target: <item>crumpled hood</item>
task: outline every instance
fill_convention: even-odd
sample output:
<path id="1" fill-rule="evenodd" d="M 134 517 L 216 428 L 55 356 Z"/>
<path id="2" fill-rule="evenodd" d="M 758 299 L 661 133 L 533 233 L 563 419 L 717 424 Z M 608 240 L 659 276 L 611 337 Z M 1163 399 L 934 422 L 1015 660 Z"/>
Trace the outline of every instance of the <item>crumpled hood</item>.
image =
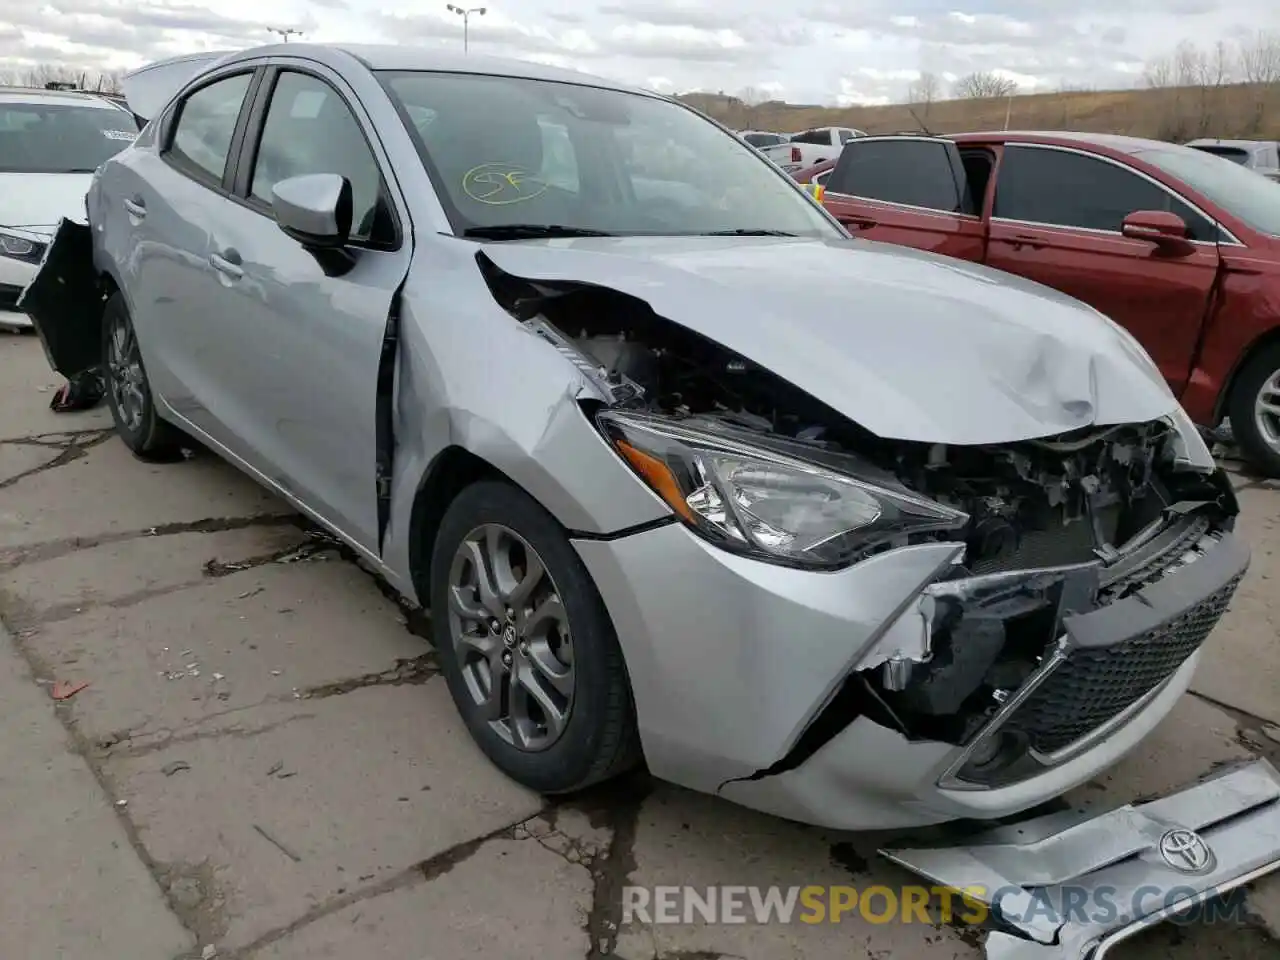
<path id="1" fill-rule="evenodd" d="M 1176 410 L 1177 402 L 1157 368 L 1132 336 L 1088 306 L 1041 285 L 983 267 L 906 248 L 858 240 L 828 242 L 782 238 L 653 238 L 638 237 L 488 243 L 483 252 L 502 270 L 525 279 L 573 281 L 604 286 L 645 300 L 657 314 L 710 338 L 789 381 L 880 437 L 955 444 L 999 443 L 1063 433 L 1088 426 L 1152 420 Z"/>
<path id="2" fill-rule="evenodd" d="M 0 173 L 0 226 L 15 227 L 31 233 L 52 236 L 63 217 L 82 223 L 86 222 L 85 196 L 92 181 L 93 174 L 65 173 L 7 173 Z"/>

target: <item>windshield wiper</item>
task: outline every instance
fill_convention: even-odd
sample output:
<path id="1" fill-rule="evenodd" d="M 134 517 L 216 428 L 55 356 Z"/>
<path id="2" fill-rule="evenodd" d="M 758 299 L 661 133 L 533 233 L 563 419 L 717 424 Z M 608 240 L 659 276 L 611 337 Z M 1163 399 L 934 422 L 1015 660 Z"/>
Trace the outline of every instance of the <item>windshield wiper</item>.
<path id="1" fill-rule="evenodd" d="M 766 236 L 773 237 L 797 237 L 794 233 L 779 230 L 767 229 L 732 229 L 707 232 L 698 235 L 705 236 L 741 236 L 745 237 L 754 236 L 762 237 Z"/>
<path id="2" fill-rule="evenodd" d="M 545 224 L 523 223 L 473 227 L 464 229 L 463 237 L 497 240 L 511 240 L 545 238 L 600 237 L 616 236 L 605 231 L 554 224 Z"/>

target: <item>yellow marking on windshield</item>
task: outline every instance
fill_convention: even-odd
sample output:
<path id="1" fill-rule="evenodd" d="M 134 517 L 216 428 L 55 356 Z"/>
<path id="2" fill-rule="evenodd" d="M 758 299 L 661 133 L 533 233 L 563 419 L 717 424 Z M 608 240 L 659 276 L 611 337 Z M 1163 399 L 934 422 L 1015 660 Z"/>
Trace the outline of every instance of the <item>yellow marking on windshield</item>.
<path id="1" fill-rule="evenodd" d="M 478 202 L 493 205 L 504 205 L 522 202 L 536 198 L 548 189 L 548 184 L 519 166 L 508 163 L 490 162 L 473 167 L 465 173 L 462 179 L 462 189 L 468 197 Z"/>

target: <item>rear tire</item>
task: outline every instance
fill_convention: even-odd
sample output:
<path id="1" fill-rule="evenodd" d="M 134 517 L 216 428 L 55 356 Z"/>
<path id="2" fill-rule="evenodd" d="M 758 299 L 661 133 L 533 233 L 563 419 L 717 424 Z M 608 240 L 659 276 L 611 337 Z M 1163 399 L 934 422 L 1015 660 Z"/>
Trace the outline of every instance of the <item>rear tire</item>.
<path id="1" fill-rule="evenodd" d="M 151 461 L 170 461 L 181 458 L 183 435 L 179 429 L 159 418 L 144 367 L 132 320 L 122 294 L 117 291 L 108 300 L 104 308 L 102 324 L 102 376 L 106 395 L 116 430 L 126 445 L 139 458 Z"/>
<path id="2" fill-rule="evenodd" d="M 497 767 L 518 783 L 544 794 L 570 793 L 620 774 L 639 761 L 640 751 L 629 678 L 611 619 L 588 573 L 557 521 L 527 494 L 506 482 L 483 480 L 463 490 L 451 503 L 441 521 L 432 553 L 430 593 L 434 642 L 452 697 L 474 740 Z"/>

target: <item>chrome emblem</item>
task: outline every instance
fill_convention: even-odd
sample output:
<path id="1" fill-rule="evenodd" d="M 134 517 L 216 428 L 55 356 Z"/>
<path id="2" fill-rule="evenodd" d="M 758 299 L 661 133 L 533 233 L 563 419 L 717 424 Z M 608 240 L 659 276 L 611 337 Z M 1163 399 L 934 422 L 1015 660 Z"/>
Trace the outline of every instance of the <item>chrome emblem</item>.
<path id="1" fill-rule="evenodd" d="M 1168 831 L 1161 836 L 1157 846 L 1162 859 L 1169 867 L 1182 873 L 1195 874 L 1206 873 L 1216 865 L 1216 859 L 1212 851 L 1202 838 L 1193 831 L 1182 828 L 1176 828 Z"/>

